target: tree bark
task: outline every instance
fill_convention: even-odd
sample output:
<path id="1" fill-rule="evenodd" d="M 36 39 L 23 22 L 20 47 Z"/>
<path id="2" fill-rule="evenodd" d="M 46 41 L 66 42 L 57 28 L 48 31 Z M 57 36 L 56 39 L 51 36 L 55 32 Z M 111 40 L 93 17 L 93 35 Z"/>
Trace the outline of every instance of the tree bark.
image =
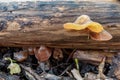
<path id="1" fill-rule="evenodd" d="M 82 1 L 78 3 L 70 1 L 68 2 L 61 1 L 57 2 L 27 2 L 29 1 L 20 3 L 16 2 L 12 2 L 8 4 L 6 3 L 2 3 L 1 1 L 0 10 L 0 46 L 20 47 L 26 47 L 33 46 L 37 47 L 41 45 L 46 45 L 50 47 L 69 48 L 91 49 L 120 49 L 120 5 L 119 3 L 103 2 L 86 2 Z M 90 16 L 92 20 L 100 23 L 104 25 L 106 30 L 112 34 L 113 35 L 113 39 L 109 41 L 105 41 L 101 42 L 88 39 L 88 35 L 79 31 L 74 31 L 70 32 L 63 29 L 63 24 L 67 22 L 74 22 L 76 18 L 83 14 L 85 14 Z"/>

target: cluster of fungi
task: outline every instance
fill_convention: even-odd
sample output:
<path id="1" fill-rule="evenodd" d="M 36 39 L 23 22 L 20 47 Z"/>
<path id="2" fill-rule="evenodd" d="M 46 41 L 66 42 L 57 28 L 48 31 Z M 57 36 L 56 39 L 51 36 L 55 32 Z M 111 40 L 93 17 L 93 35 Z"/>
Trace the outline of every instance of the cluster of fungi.
<path id="1" fill-rule="evenodd" d="M 89 34 L 91 38 L 92 39 L 98 41 L 107 41 L 111 39 L 112 39 L 112 35 L 104 29 L 102 25 L 100 23 L 92 21 L 88 15 L 82 15 L 76 19 L 74 23 L 65 23 L 64 25 L 64 29 L 67 30 L 76 30 L 77 31 L 86 30 L 86 33 L 90 33 Z"/>

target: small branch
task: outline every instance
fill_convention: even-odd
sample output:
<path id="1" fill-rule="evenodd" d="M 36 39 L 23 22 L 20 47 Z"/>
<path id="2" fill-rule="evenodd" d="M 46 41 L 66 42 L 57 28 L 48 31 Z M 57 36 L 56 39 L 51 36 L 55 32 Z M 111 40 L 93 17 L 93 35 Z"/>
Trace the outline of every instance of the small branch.
<path id="1" fill-rule="evenodd" d="M 33 77 L 37 80 L 45 80 L 45 79 L 41 77 L 37 74 L 29 67 L 23 66 L 25 65 L 20 64 L 20 65 L 24 70 L 28 72 L 33 76 L 35 76 Z"/>
<path id="2" fill-rule="evenodd" d="M 74 49 L 70 54 L 66 61 L 66 63 L 68 63 L 70 59 L 70 57 L 71 59 L 74 53 L 77 49 Z"/>
<path id="3" fill-rule="evenodd" d="M 104 65 L 105 67 L 105 62 L 106 58 L 104 57 L 98 68 L 99 74 L 97 76 L 98 79 L 106 79 L 106 77 L 103 73 Z"/>
<path id="4" fill-rule="evenodd" d="M 67 73 L 68 68 L 69 70 L 71 66 L 70 64 L 59 76 L 62 76 L 66 71 Z"/>
<path id="5" fill-rule="evenodd" d="M 78 70 L 74 69 L 72 70 L 71 71 L 74 76 L 76 80 L 83 80 L 83 79 Z"/>

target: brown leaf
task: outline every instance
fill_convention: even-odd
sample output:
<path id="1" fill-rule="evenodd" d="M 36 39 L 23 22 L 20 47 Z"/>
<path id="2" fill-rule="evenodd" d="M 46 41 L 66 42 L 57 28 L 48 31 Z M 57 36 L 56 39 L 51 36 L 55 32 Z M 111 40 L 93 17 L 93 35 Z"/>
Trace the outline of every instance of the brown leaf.
<path id="1" fill-rule="evenodd" d="M 40 48 L 34 48 L 35 57 L 40 61 L 47 61 L 51 55 L 51 49 L 43 45 L 41 45 Z"/>
<path id="2" fill-rule="evenodd" d="M 55 48 L 53 54 L 53 58 L 59 61 L 60 60 L 63 58 L 63 53 L 61 49 L 57 48 Z"/>
<path id="3" fill-rule="evenodd" d="M 35 53 L 34 52 L 34 48 L 30 48 L 32 47 L 28 48 L 28 54 L 30 55 L 34 55 Z"/>
<path id="4" fill-rule="evenodd" d="M 14 53 L 14 57 L 17 61 L 21 62 L 27 59 L 28 55 L 28 51 L 24 50 L 26 51 L 22 51 Z"/>

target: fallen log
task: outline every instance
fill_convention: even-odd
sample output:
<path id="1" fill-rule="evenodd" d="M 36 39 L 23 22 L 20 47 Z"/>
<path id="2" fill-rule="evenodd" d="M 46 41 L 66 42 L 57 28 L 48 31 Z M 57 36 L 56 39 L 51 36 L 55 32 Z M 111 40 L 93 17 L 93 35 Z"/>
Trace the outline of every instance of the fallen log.
<path id="1" fill-rule="evenodd" d="M 120 27 L 120 7 L 119 3 L 112 2 L 94 2 L 82 1 L 78 3 L 72 1 L 66 2 L 62 1 L 52 2 L 39 2 L 41 1 L 33 2 L 28 1 L 26 2 L 12 2 L 8 3 L 0 2 L 0 46 L 4 46 L 21 47 L 27 47 L 32 46 L 38 47 L 41 45 L 46 45 L 50 47 L 68 48 L 72 48 L 91 49 L 120 49 L 120 31 L 119 33 Z M 100 42 L 89 39 L 88 38 L 88 34 L 83 33 L 79 31 L 74 31 L 70 32 L 63 29 L 63 24 L 67 22 L 74 22 L 76 18 L 83 14 L 85 14 L 90 16 L 93 21 L 96 21 L 104 25 L 106 30 L 112 34 L 113 35 L 113 39 L 109 41 L 104 41 Z"/>

